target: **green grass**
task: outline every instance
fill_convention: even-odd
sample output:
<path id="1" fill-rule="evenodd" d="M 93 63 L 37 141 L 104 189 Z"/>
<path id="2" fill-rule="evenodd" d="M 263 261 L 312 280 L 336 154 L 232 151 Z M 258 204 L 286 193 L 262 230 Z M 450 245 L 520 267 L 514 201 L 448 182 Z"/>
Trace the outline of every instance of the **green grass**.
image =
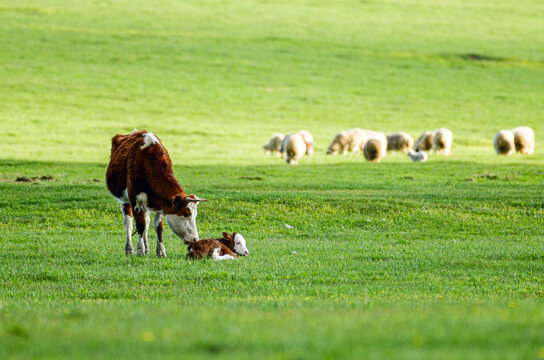
<path id="1" fill-rule="evenodd" d="M 544 41 L 543 4 L 538 1 L 298 1 L 112 2 L 0 1 L 0 126 L 0 327 L 0 358 L 148 358 L 153 357 L 286 358 L 519 359 L 544 358 L 544 152 L 541 139 L 544 135 Z M 144 127 L 158 134 L 170 152 L 178 180 L 187 191 L 211 199 L 200 207 L 198 222 L 200 238 L 215 237 L 225 230 L 241 232 L 247 238 L 250 255 L 233 262 L 185 261 L 186 247 L 167 229 L 164 235 L 168 259 L 125 257 L 121 212 L 103 183 L 112 135 Z M 425 130 L 446 126 L 456 134 L 452 157 L 431 156 L 427 163 L 413 165 L 405 155 L 390 154 L 379 164 L 369 164 L 359 155 L 329 157 L 323 153 L 336 131 L 356 126 L 389 132 L 403 130 L 416 137 Z M 293 168 L 261 151 L 261 145 L 276 131 L 287 132 L 303 128 L 311 131 L 316 141 L 316 155 Z M 534 156 L 496 157 L 491 142 L 497 130 L 521 125 L 533 126 L 538 139 Z M 37 177 L 52 175 L 55 180 L 15 183 L 16 177 Z"/>

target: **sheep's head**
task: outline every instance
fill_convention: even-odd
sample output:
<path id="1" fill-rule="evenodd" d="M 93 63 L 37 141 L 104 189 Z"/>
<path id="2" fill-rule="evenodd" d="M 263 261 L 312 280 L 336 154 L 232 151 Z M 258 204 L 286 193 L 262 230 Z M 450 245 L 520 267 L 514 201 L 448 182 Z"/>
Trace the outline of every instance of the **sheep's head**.
<path id="1" fill-rule="evenodd" d="M 327 154 L 332 155 L 337 154 L 340 150 L 340 144 L 339 142 L 335 140 L 330 145 L 327 151 Z"/>

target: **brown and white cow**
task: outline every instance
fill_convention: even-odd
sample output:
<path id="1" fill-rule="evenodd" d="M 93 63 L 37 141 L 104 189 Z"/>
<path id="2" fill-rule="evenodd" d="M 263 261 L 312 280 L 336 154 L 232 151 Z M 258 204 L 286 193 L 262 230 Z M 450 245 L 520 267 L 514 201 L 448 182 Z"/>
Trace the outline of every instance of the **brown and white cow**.
<path id="1" fill-rule="evenodd" d="M 117 135 L 112 138 L 111 158 L 106 175 L 106 181 L 109 191 L 120 203 L 124 219 L 124 224 L 126 235 L 126 244 L 125 251 L 128 256 L 134 253 L 132 241 L 133 215 L 135 220 L 138 237 L 137 251 L 140 256 L 149 254 L 148 233 L 150 219 L 150 211 L 155 212 L 153 226 L 157 235 L 157 245 L 156 252 L 158 257 L 167 257 L 162 237 L 164 218 L 174 233 L 186 243 L 198 240 L 196 221 L 198 203 L 207 199 L 201 199 L 194 195 L 187 195 L 174 176 L 171 162 L 168 152 L 159 139 L 151 132 L 135 130 L 127 135 Z"/>

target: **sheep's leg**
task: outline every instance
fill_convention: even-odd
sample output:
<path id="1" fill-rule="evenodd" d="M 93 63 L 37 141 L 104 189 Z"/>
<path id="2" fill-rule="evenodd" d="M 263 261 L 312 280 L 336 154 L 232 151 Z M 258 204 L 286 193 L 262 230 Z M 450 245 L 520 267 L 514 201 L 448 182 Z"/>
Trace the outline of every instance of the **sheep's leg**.
<path id="1" fill-rule="evenodd" d="M 351 144 L 349 148 L 349 151 L 356 153 L 360 152 L 360 146 L 356 144 Z"/>
<path id="2" fill-rule="evenodd" d="M 167 257 L 165 249 L 163 242 L 163 217 L 162 213 L 158 212 L 156 212 L 154 219 L 153 226 L 157 236 L 157 244 L 156 253 L 158 257 Z"/>
<path id="3" fill-rule="evenodd" d="M 121 206 L 121 210 L 123 214 L 123 222 L 125 230 L 126 235 L 126 239 L 125 254 L 128 255 L 133 255 L 134 251 L 133 249 L 132 238 L 133 222 L 132 211 L 131 207 L 129 203 L 124 203 L 119 206 Z"/>

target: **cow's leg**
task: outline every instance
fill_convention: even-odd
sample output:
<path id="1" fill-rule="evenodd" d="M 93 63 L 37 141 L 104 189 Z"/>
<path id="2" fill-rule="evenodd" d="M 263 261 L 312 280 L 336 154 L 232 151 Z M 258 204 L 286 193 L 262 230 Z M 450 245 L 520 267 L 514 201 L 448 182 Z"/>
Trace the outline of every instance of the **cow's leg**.
<path id="1" fill-rule="evenodd" d="M 137 252 L 138 256 L 142 256 L 145 255 L 144 234 L 146 226 L 146 216 L 145 211 L 140 211 L 139 209 L 135 209 L 134 212 L 134 219 L 136 223 L 136 228 L 138 235 Z"/>
<path id="2" fill-rule="evenodd" d="M 149 253 L 148 233 L 150 221 L 150 213 L 151 212 L 147 211 L 145 213 L 145 227 L 143 236 L 144 244 L 145 248 L 144 255 L 148 255 Z"/>
<path id="3" fill-rule="evenodd" d="M 140 192 L 135 195 L 131 200 L 134 205 L 134 218 L 136 222 L 136 226 L 138 234 L 137 255 L 142 256 L 146 254 L 146 247 L 145 243 L 147 240 L 147 230 L 149 226 L 149 213 L 147 209 L 148 202 L 147 201 L 147 194 L 144 192 Z M 129 197 L 133 196 L 129 191 Z"/>
<path id="4" fill-rule="evenodd" d="M 162 213 L 158 212 L 156 212 L 154 219 L 153 226 L 157 236 L 157 244 L 156 253 L 158 257 L 167 257 L 166 254 L 165 248 L 163 242 L 163 217 Z"/>
<path id="5" fill-rule="evenodd" d="M 119 206 L 121 206 L 121 210 L 123 214 L 123 222 L 125 230 L 126 236 L 126 242 L 125 251 L 126 255 L 133 255 L 134 251 L 133 248 L 132 239 L 133 221 L 131 205 L 128 203 L 124 203 Z"/>

